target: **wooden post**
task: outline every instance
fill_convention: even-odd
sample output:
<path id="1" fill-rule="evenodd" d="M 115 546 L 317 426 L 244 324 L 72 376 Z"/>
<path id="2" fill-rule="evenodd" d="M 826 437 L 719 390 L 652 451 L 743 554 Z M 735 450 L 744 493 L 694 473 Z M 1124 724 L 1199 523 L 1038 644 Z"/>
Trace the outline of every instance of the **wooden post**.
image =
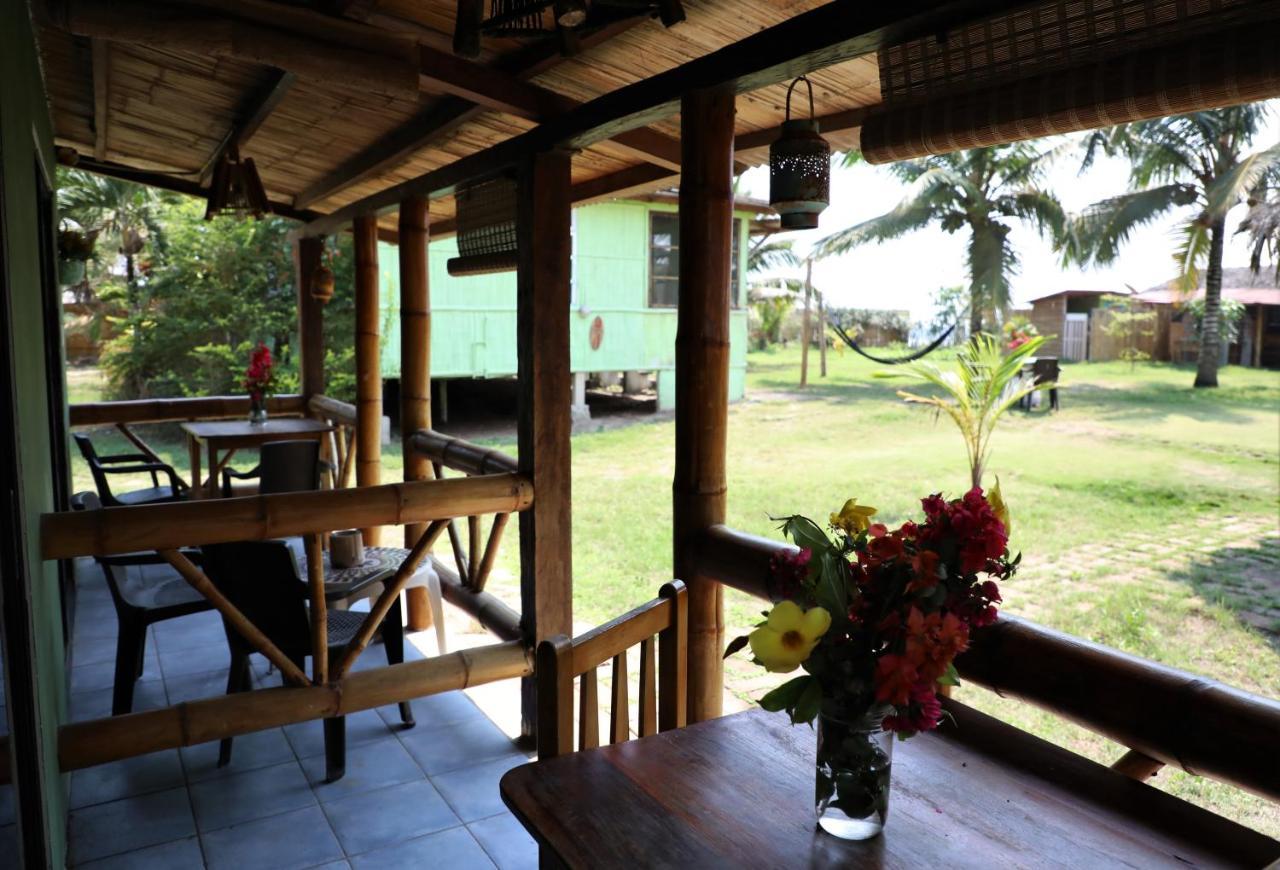
<path id="1" fill-rule="evenodd" d="M 324 242 L 323 237 L 305 237 L 295 241 L 295 268 L 297 301 L 299 316 L 300 389 L 305 403 L 311 396 L 323 394 L 325 386 L 324 367 L 323 304 L 310 294 L 315 273 L 320 266 Z"/>
<path id="2" fill-rule="evenodd" d="M 812 286 L 811 282 L 812 268 L 812 258 L 806 261 L 806 277 L 804 293 L 804 303 L 801 338 L 802 353 L 800 381 L 799 386 L 803 387 L 807 386 L 809 348 L 810 340 L 810 325 Z"/>
<path id="3" fill-rule="evenodd" d="M 403 446 L 404 479 L 408 481 L 425 480 L 434 477 L 430 460 L 414 449 L 409 440 L 416 431 L 431 429 L 430 374 L 430 349 L 431 329 L 428 274 L 429 199 L 414 195 L 401 203 L 399 216 L 400 311 L 401 349 L 400 408 L 400 424 Z M 425 630 L 431 626 L 432 616 L 426 588 L 407 589 L 407 623 L 410 630 Z M 405 546 L 412 548 L 426 530 L 425 524 L 413 524 L 404 527 Z"/>
<path id="4" fill-rule="evenodd" d="M 823 296 L 820 292 L 817 294 L 818 308 L 818 334 L 820 345 L 820 377 L 824 378 L 828 375 L 827 366 L 827 355 L 828 345 L 826 329 L 825 308 L 825 301 Z"/>
<path id="5" fill-rule="evenodd" d="M 353 228 L 355 269 L 357 422 L 355 437 L 357 454 L 356 475 L 358 487 L 375 486 L 381 483 L 381 442 L 382 390 L 379 351 L 379 282 L 377 240 L 377 220 L 375 215 L 365 215 L 355 219 Z M 374 546 L 381 544 L 381 526 L 362 529 L 365 545 Z"/>
<path id="6" fill-rule="evenodd" d="M 518 240 L 517 314 L 518 390 L 518 462 L 520 472 L 532 481 L 536 494 L 533 507 L 520 516 L 519 524 L 522 619 L 526 640 L 531 646 L 556 635 L 572 633 L 571 488 L 571 387 L 569 325 L 571 258 L 570 152 L 557 150 L 529 155 L 520 168 L 517 214 Z M 536 693 L 530 680 L 523 685 L 522 729 L 526 737 L 534 736 L 537 718 Z"/>
<path id="7" fill-rule="evenodd" d="M 676 347 L 675 468 L 673 488 L 674 576 L 689 586 L 688 717 L 692 723 L 722 714 L 724 629 L 722 589 L 717 582 L 697 576 L 694 543 L 704 529 L 724 522 L 728 379 L 733 148 L 735 105 L 732 87 L 686 92 L 681 103 L 682 174 L 679 197 L 680 248 L 678 321 Z"/>

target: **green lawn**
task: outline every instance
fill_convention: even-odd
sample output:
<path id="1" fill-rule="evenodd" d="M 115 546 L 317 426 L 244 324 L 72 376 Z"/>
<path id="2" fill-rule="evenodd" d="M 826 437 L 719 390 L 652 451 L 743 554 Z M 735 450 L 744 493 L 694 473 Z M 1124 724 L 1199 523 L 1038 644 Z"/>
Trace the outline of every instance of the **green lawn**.
<path id="1" fill-rule="evenodd" d="M 1064 365 L 1061 412 L 1011 413 L 996 436 L 989 469 L 1000 476 L 1013 516 L 1012 545 L 1024 553 L 1022 573 L 1005 586 L 1006 609 L 1048 625 L 1275 698 L 1280 691 L 1280 373 L 1230 367 L 1222 371 L 1220 389 L 1194 392 L 1190 367 L 1109 363 Z M 880 367 L 848 353 L 831 355 L 830 376 L 799 392 L 797 350 L 752 353 L 746 399 L 730 411 L 728 523 L 757 534 L 776 535 L 770 514 L 801 512 L 820 518 L 851 496 L 877 506 L 889 524 L 917 514 L 919 497 L 932 491 L 961 494 L 969 478 L 962 445 L 950 422 L 895 398 L 898 382 L 871 377 Z M 585 623 L 600 622 L 650 597 L 670 573 L 670 490 L 673 467 L 673 424 L 669 417 L 574 438 L 575 619 Z M 962 699 L 1071 748 L 1109 763 L 1123 749 L 1052 717 L 973 689 L 962 689 Z M 1164 771 L 1155 783 L 1261 830 L 1280 836 L 1280 808 L 1237 790 Z M 732 592 L 726 597 L 730 635 L 753 622 L 761 603 Z M 729 684 L 739 694 L 757 697 L 764 683 L 746 661 L 729 662 Z M 491 586 L 518 605 L 514 576 L 516 548 L 509 542 Z M 157 427 L 155 445 L 184 471 L 187 456 L 171 427 Z M 402 460 L 394 445 L 385 457 L 388 478 L 398 478 Z M 72 397 L 87 401 L 92 391 L 81 378 L 73 386 Z M 122 438 L 104 432 L 105 448 L 126 449 Z M 89 484 L 84 468 L 77 468 L 77 486 Z M 514 451 L 511 438 L 490 442 Z"/>

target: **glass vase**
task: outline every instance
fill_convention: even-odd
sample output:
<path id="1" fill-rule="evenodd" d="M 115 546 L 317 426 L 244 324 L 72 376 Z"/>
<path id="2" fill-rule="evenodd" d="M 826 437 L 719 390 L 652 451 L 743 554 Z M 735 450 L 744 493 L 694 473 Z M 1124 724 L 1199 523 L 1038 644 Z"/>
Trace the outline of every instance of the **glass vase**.
<path id="1" fill-rule="evenodd" d="M 821 714 L 818 718 L 815 808 L 818 825 L 826 832 L 846 840 L 864 840 L 880 835 L 886 822 L 889 800 L 893 734 L 880 730 L 878 722 L 848 722 Z"/>
<path id="2" fill-rule="evenodd" d="M 264 397 L 251 397 L 251 403 L 248 419 L 251 425 L 261 425 L 266 423 L 268 419 L 268 415 Z"/>

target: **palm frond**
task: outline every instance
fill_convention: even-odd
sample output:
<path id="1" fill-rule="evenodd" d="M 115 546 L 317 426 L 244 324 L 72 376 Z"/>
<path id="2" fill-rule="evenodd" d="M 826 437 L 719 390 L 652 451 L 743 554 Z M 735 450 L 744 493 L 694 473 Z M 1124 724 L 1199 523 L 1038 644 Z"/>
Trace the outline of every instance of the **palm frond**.
<path id="1" fill-rule="evenodd" d="M 1271 147 L 1247 156 L 1235 164 L 1232 168 L 1218 177 L 1205 189 L 1206 211 L 1210 218 L 1220 217 L 1248 196 L 1264 178 L 1271 174 L 1280 164 L 1280 142 Z"/>
<path id="2" fill-rule="evenodd" d="M 1177 281 L 1179 291 L 1189 295 L 1195 291 L 1199 283 L 1201 265 L 1207 260 L 1211 244 L 1211 237 L 1208 227 L 1200 220 L 1190 220 L 1176 231 L 1181 238 L 1175 249 L 1174 258 L 1177 269 Z"/>
<path id="3" fill-rule="evenodd" d="M 1064 262 L 1085 265 L 1092 263 L 1103 264 L 1113 262 L 1134 230 L 1155 221 L 1175 206 L 1191 204 L 1197 192 L 1187 184 L 1170 184 L 1162 186 L 1124 194 L 1095 203 L 1067 222 L 1061 246 Z"/>
<path id="4" fill-rule="evenodd" d="M 949 169 L 938 167 L 927 170 L 915 180 L 909 193 L 892 211 L 837 232 L 821 240 L 815 248 L 815 255 L 820 258 L 844 253 L 857 246 L 869 242 L 896 238 L 927 225 L 933 220 L 952 197 L 953 184 L 967 184 Z"/>

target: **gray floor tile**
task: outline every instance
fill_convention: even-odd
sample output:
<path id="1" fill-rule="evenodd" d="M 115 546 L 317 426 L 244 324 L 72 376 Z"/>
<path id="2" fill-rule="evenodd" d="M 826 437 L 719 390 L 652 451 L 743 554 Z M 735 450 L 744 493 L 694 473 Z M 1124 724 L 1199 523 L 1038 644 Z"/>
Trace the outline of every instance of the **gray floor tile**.
<path id="1" fill-rule="evenodd" d="M 206 832 L 314 805 L 316 800 L 297 762 L 287 763 L 196 783 L 190 786 L 191 798 L 199 831 Z"/>
<path id="2" fill-rule="evenodd" d="M 509 813 L 505 813 L 469 824 L 468 828 L 500 870 L 536 870 L 539 864 L 537 843 L 515 817 Z"/>
<path id="3" fill-rule="evenodd" d="M 98 636 L 83 637 L 77 628 L 73 643 L 73 662 L 77 666 L 109 661 L 114 661 L 117 647 L 117 637 L 115 632 Z M 147 655 L 155 654 L 153 645 L 148 644 Z"/>
<path id="4" fill-rule="evenodd" d="M 70 805 L 73 809 L 174 788 L 184 785 L 184 776 L 177 750 L 149 754 L 75 771 L 71 774 Z"/>
<path id="5" fill-rule="evenodd" d="M 477 842 L 463 826 L 380 849 L 351 858 L 354 870 L 399 870 L 411 867 L 433 867 L 451 870 L 492 870 L 494 864 Z"/>
<path id="6" fill-rule="evenodd" d="M 228 668 L 230 660 L 230 652 L 225 639 L 218 643 L 187 647 L 162 652 L 159 657 L 159 664 L 166 679 L 192 674 L 198 674 Z"/>
<path id="7" fill-rule="evenodd" d="M 115 665 L 113 652 L 111 659 L 88 664 L 79 664 L 71 669 L 70 692 L 82 692 L 114 687 Z M 159 658 L 149 650 L 144 656 L 144 671 L 137 683 L 159 680 L 161 676 Z"/>
<path id="8" fill-rule="evenodd" d="M 275 728 L 236 737 L 233 742 L 233 750 L 230 764 L 221 768 L 217 767 L 219 741 L 214 741 L 183 748 L 179 750 L 188 781 L 195 782 L 234 775 L 256 769 L 295 760 L 294 753 L 281 728 Z"/>
<path id="9" fill-rule="evenodd" d="M 365 743 L 376 741 L 395 740 L 395 734 L 374 710 L 367 710 L 346 716 L 346 743 L 349 748 Z M 323 753 L 324 749 L 322 720 L 312 720 L 285 726 L 284 731 L 297 756 L 303 758 Z"/>
<path id="10" fill-rule="evenodd" d="M 220 643 L 225 647 L 226 637 L 220 615 L 213 610 L 163 621 L 154 625 L 155 638 L 160 656 L 174 651 L 193 647 L 210 646 Z"/>
<path id="11" fill-rule="evenodd" d="M 0 826 L 11 824 L 16 821 L 16 804 L 14 788 L 11 784 L 4 784 L 0 786 Z"/>
<path id="12" fill-rule="evenodd" d="M 208 870 L 296 870 L 343 858 L 343 852 L 321 810 L 317 806 L 303 809 L 203 834 L 201 838 Z"/>
<path id="13" fill-rule="evenodd" d="M 349 862 L 344 860 L 324 864 L 310 869 L 311 870 L 351 870 L 351 866 Z"/>
<path id="14" fill-rule="evenodd" d="M 225 661 L 221 669 L 202 673 L 177 675 L 165 678 L 164 682 L 170 701 L 174 704 L 197 699 L 222 695 L 226 692 L 227 671 Z"/>
<path id="15" fill-rule="evenodd" d="M 424 774 L 398 740 L 392 739 L 372 742 L 348 748 L 344 777 L 332 783 L 324 783 L 326 768 L 324 754 L 311 756 L 302 760 L 302 767 L 320 801 L 325 802 L 391 785 L 424 779 Z"/>
<path id="16" fill-rule="evenodd" d="M 113 689 L 108 688 L 85 692 L 72 693 L 70 697 L 69 714 L 71 721 L 81 721 L 92 719 L 109 717 L 112 713 L 112 701 Z M 153 680 L 136 684 L 132 707 L 132 712 L 161 708 L 169 704 L 163 681 Z"/>
<path id="17" fill-rule="evenodd" d="M 400 733 L 400 738 L 419 765 L 430 776 L 470 766 L 509 755 L 517 751 L 515 744 L 498 727 L 488 720 L 480 718 L 441 727 L 432 727 L 426 722 L 414 729 Z"/>
<path id="18" fill-rule="evenodd" d="M 462 691 L 454 691 L 415 699 L 410 702 L 416 719 L 420 724 L 434 727 L 484 717 L 483 711 Z M 398 705 L 389 705 L 378 708 L 378 712 L 388 724 L 395 726 L 401 724 Z"/>
<path id="19" fill-rule="evenodd" d="M 323 804 L 324 810 L 348 855 L 360 854 L 461 824 L 456 816 L 432 786 L 424 780 L 390 787 Z"/>
<path id="20" fill-rule="evenodd" d="M 495 761 L 438 775 L 431 778 L 432 783 L 464 822 L 471 822 L 504 812 L 505 808 L 499 792 L 499 780 L 511 768 L 527 763 L 529 759 L 522 754 L 505 756 Z"/>
<path id="21" fill-rule="evenodd" d="M 195 825 L 186 791 L 180 788 L 93 806 L 71 811 L 69 823 L 69 837 L 71 861 L 77 863 L 126 852 L 190 836 L 195 833 Z"/>
<path id="22" fill-rule="evenodd" d="M 203 867 L 203 857 L 197 837 L 183 839 L 149 847 L 135 851 L 78 865 L 76 870 L 196 870 Z"/>

